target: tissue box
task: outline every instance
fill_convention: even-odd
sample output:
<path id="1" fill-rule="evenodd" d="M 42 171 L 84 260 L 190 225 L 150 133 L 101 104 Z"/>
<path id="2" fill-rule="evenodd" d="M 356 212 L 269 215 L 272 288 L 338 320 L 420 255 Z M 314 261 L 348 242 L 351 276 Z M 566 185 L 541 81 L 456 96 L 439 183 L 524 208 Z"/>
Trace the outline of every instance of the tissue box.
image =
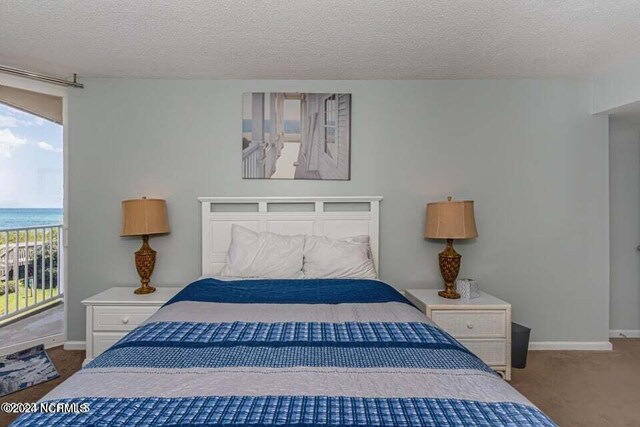
<path id="1" fill-rule="evenodd" d="M 469 299 L 478 298 L 480 295 L 479 287 L 477 281 L 470 279 L 459 279 L 455 281 L 457 291 L 461 296 L 461 298 L 465 299 Z"/>

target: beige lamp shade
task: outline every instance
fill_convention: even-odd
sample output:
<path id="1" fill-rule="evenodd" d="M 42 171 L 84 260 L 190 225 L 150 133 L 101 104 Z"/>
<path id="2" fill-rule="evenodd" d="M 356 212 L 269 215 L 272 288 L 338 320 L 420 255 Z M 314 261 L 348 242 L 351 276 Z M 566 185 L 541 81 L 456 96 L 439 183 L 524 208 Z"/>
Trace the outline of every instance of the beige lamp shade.
<path id="1" fill-rule="evenodd" d="M 123 213 L 122 222 L 122 236 L 133 236 L 161 234 L 170 232 L 168 221 L 166 204 L 165 200 L 159 199 L 151 199 L 144 198 L 140 199 L 128 200 L 122 202 L 122 209 Z"/>
<path id="2" fill-rule="evenodd" d="M 438 239 L 466 239 L 478 237 L 475 221 L 473 201 L 449 201 L 430 203 L 427 205 L 426 222 L 424 237 Z"/>

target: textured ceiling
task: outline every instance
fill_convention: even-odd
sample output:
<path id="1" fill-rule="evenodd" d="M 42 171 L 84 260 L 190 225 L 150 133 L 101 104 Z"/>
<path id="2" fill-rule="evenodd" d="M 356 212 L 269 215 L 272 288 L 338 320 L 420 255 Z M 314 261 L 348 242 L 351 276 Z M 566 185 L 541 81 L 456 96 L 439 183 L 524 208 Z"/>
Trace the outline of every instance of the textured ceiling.
<path id="1" fill-rule="evenodd" d="M 434 79 L 528 77 L 553 77 L 587 75 L 605 71 L 609 65 L 621 63 L 640 57 L 640 1 L 636 0 L 320 0 L 261 1 L 257 0 L 179 0 L 174 1 L 90 0 L 1 0 L 0 5 L 0 64 L 64 76 L 77 72 L 80 76 L 103 77 L 166 77 L 262 79 Z"/>

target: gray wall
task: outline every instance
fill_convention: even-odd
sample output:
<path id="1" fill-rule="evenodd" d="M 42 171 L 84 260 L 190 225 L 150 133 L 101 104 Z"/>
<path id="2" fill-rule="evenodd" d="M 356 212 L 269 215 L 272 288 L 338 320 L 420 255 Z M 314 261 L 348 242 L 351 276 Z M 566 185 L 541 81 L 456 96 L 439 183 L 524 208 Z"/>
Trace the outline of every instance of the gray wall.
<path id="1" fill-rule="evenodd" d="M 562 340 L 592 341 L 607 340 L 609 311 L 608 119 L 592 115 L 590 82 L 567 80 L 439 81 L 250 81 L 128 80 L 88 79 L 84 90 L 73 90 L 70 99 L 69 198 L 68 339 L 84 340 L 84 310 L 79 301 L 110 286 L 134 284 L 137 279 L 132 257 L 141 242 L 119 237 L 121 199 L 144 196 L 167 198 L 172 229 L 171 235 L 152 238 L 151 244 L 159 254 L 153 281 L 159 285 L 183 284 L 198 275 L 200 267 L 200 232 L 198 195 L 383 195 L 381 217 L 381 276 L 399 288 L 442 286 L 436 258 L 445 244 L 422 239 L 425 203 L 449 195 L 475 199 L 479 239 L 456 245 L 463 258 L 461 277 L 478 278 L 482 288 L 512 303 L 515 320 L 533 328 L 533 341 Z M 266 91 L 352 92 L 352 180 L 347 182 L 241 180 L 241 92 Z"/>
<path id="2" fill-rule="evenodd" d="M 640 117 L 635 118 L 618 119 L 612 118 L 610 122 L 610 219 L 611 259 L 610 328 L 614 330 L 640 330 L 640 253 L 636 249 L 640 241 Z"/>

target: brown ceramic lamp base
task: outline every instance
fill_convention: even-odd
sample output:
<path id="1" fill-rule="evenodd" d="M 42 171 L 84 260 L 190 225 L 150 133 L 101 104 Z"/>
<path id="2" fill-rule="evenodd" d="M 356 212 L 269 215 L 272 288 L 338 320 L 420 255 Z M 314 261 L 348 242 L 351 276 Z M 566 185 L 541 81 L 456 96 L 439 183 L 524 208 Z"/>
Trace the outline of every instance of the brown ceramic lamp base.
<path id="1" fill-rule="evenodd" d="M 149 237 L 148 235 L 142 235 L 143 243 L 140 249 L 135 254 L 135 260 L 136 268 L 141 280 L 141 286 L 134 291 L 135 294 L 147 294 L 155 292 L 156 288 L 149 285 L 151 276 L 155 267 L 156 251 L 151 248 L 148 243 Z"/>
<path id="2" fill-rule="evenodd" d="M 147 294 L 152 293 L 156 291 L 156 288 L 152 286 L 146 285 L 147 286 L 142 286 L 134 290 L 134 293 L 137 294 Z"/>
<path id="3" fill-rule="evenodd" d="M 447 239 L 447 245 L 444 251 L 439 254 L 439 263 L 441 274 L 445 283 L 445 289 L 438 292 L 439 296 L 450 299 L 459 299 L 460 295 L 455 291 L 455 281 L 458 275 L 461 263 L 461 255 L 456 252 L 453 248 L 453 239 Z"/>

